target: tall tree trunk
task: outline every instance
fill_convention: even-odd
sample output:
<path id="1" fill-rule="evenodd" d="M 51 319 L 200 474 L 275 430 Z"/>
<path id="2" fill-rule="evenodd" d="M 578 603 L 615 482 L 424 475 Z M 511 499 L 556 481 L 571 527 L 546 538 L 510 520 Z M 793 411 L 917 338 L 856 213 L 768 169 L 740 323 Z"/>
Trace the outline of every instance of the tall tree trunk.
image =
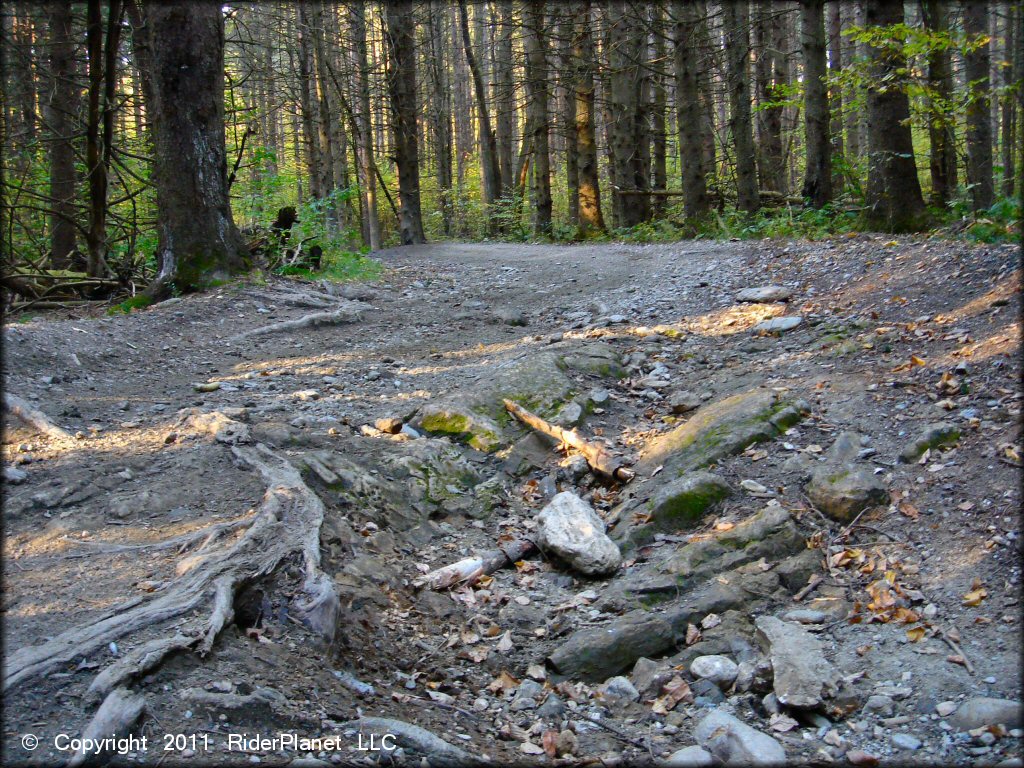
<path id="1" fill-rule="evenodd" d="M 1002 194 L 1009 198 L 1014 195 L 1014 165 L 1021 148 L 1014 144 L 1014 136 L 1017 122 L 1020 118 L 1017 112 L 1017 103 L 1013 93 L 1002 96 Z M 1007 11 L 1007 33 L 1003 56 L 1007 83 L 1020 83 L 1021 73 L 1014 60 L 1014 52 L 1017 48 L 1017 38 L 1021 34 L 1020 23 L 1022 7 L 1018 4 L 1011 5 Z"/>
<path id="2" fill-rule="evenodd" d="M 465 56 L 472 75 L 478 113 L 478 120 L 481 136 L 481 159 L 483 171 L 483 182 L 484 202 L 487 209 L 488 227 L 489 234 L 496 234 L 497 221 L 494 215 L 494 205 L 500 195 L 501 177 L 496 137 L 492 127 L 487 103 L 485 83 L 474 53 L 470 37 L 468 18 L 465 0 L 459 0 L 459 15 L 461 32 Z M 483 6 L 477 6 L 478 13 Z"/>
<path id="3" fill-rule="evenodd" d="M 843 127 L 841 120 L 843 112 L 843 101 L 840 87 L 829 89 L 829 115 L 837 117 L 830 122 L 832 169 L 832 195 L 840 194 L 843 187 L 843 177 L 835 162 L 835 158 L 843 158 L 845 154 Z M 828 46 L 828 69 L 830 76 L 840 73 L 843 65 L 841 31 L 842 33 L 841 0 L 831 0 L 827 22 Z"/>
<path id="4" fill-rule="evenodd" d="M 653 189 L 667 189 L 667 150 L 666 105 L 667 101 L 665 77 L 662 73 L 666 52 L 664 30 L 664 10 L 663 3 L 658 1 L 652 9 L 652 28 L 654 32 L 653 52 L 654 66 L 659 71 L 651 73 L 651 97 L 649 113 L 650 119 L 651 149 L 651 176 Z M 653 202 L 653 213 L 658 214 L 663 213 L 666 199 L 659 195 Z"/>
<path id="5" fill-rule="evenodd" d="M 965 55 L 965 68 L 969 91 L 966 121 L 967 175 L 974 211 L 982 210 L 991 206 L 994 198 L 992 136 L 990 113 L 990 60 L 989 43 L 986 41 Z M 988 0 L 973 0 L 964 4 L 964 30 L 972 41 L 988 34 Z"/>
<path id="6" fill-rule="evenodd" d="M 401 0 L 385 5 L 387 62 L 387 77 L 392 117 L 396 163 L 398 171 L 399 191 L 399 225 L 401 244 L 406 245 L 426 242 L 421 217 L 417 123 L 416 56 L 414 40 L 415 21 L 411 1 Z"/>
<path id="7" fill-rule="evenodd" d="M 526 74 L 528 120 L 532 134 L 533 156 L 533 183 L 531 191 L 534 211 L 533 231 L 536 235 L 550 234 L 552 220 L 552 202 L 550 184 L 550 160 L 548 143 L 549 129 L 546 44 L 544 21 L 544 0 L 529 0 L 524 27 L 525 39 L 524 43 L 527 63 Z"/>
<path id="8" fill-rule="evenodd" d="M 957 184 L 957 172 L 954 127 L 954 116 L 946 113 L 945 105 L 951 101 L 953 86 L 949 50 L 933 47 L 928 54 L 928 83 L 932 98 L 928 116 L 930 152 L 931 203 L 942 208 L 948 203 Z M 923 21 L 926 28 L 940 34 L 948 32 L 947 16 L 948 12 L 947 0 L 926 0 L 922 3 Z"/>
<path id="9" fill-rule="evenodd" d="M 614 210 L 618 226 L 628 228 L 643 222 L 650 216 L 649 196 L 635 193 L 649 190 L 643 171 L 642 143 L 646 138 L 646 132 L 642 130 L 641 79 L 640 59 L 644 40 L 640 25 L 630 21 L 630 5 L 622 0 L 610 0 L 608 7 L 609 29 L 608 33 L 610 139 Z"/>
<path id="10" fill-rule="evenodd" d="M 814 208 L 821 208 L 832 199 L 832 172 L 830 114 L 826 82 L 826 57 L 824 0 L 804 0 L 801 6 L 801 35 L 804 66 L 806 166 L 802 194 Z"/>
<path id="11" fill-rule="evenodd" d="M 845 132 L 845 154 L 848 161 L 846 165 L 848 169 L 861 157 L 861 110 L 854 108 L 848 101 L 843 113 Z M 840 0 L 843 28 L 857 23 L 855 16 L 861 0 Z M 857 43 L 844 37 L 842 44 L 842 59 L 847 65 L 852 64 L 857 54 Z"/>
<path id="12" fill-rule="evenodd" d="M 577 22 L 574 26 L 573 57 L 575 69 L 575 115 L 576 147 L 578 155 L 579 189 L 579 218 L 580 234 L 585 237 L 590 234 L 605 232 L 605 227 L 601 207 L 594 119 L 595 111 L 594 80 L 595 59 L 593 55 L 594 43 L 591 33 L 591 0 L 583 0 Z"/>
<path id="13" fill-rule="evenodd" d="M 499 31 L 495 47 L 495 68 L 494 99 L 496 115 L 496 139 L 501 178 L 502 195 L 509 195 L 514 186 L 516 167 L 513 160 L 514 146 L 514 129 L 513 124 L 515 116 L 513 70 L 513 35 L 514 27 L 512 17 L 511 0 L 499 0 L 497 7 L 499 11 L 498 27 Z"/>
<path id="14" fill-rule="evenodd" d="M 153 297 L 164 297 L 173 289 L 185 292 L 204 287 L 248 266 L 246 247 L 233 221 L 228 193 L 224 119 L 224 23 L 220 5 L 199 1 L 163 1 L 146 3 L 143 30 L 147 37 L 152 98 L 147 104 L 154 147 L 153 174 L 156 191 L 159 237 L 157 278 L 146 290 Z"/>
<path id="15" fill-rule="evenodd" d="M 297 12 L 299 79 L 300 106 L 304 139 L 306 148 L 306 165 L 310 197 L 321 200 L 325 193 L 322 184 L 321 156 L 317 128 L 317 106 L 313 68 L 313 54 L 312 33 L 309 8 L 305 3 L 299 3 L 296 7 Z"/>
<path id="16" fill-rule="evenodd" d="M 755 213 L 760 207 L 751 114 L 749 65 L 749 6 L 747 0 L 738 2 L 725 2 L 722 7 L 726 39 L 726 55 L 729 101 L 729 126 L 735 152 L 737 185 L 737 207 L 747 213 Z"/>
<path id="17" fill-rule="evenodd" d="M 76 172 L 73 140 L 78 111 L 77 98 L 78 92 L 73 81 L 74 69 L 74 48 L 71 0 L 58 0 L 48 5 L 48 30 L 50 47 L 49 70 L 51 85 L 44 111 L 45 122 L 51 135 L 49 148 L 50 170 L 50 192 L 52 211 L 50 218 L 50 264 L 53 269 L 66 269 L 70 266 L 72 254 L 77 250 L 77 229 L 75 225 L 75 212 Z"/>
<path id="18" fill-rule="evenodd" d="M 381 248 L 381 234 L 377 208 L 376 189 L 376 167 L 373 156 L 374 150 L 373 134 L 371 120 L 370 96 L 365 11 L 365 3 L 357 2 L 350 6 L 350 26 L 355 52 L 355 78 L 357 94 L 357 105 L 355 117 L 356 131 L 358 138 L 357 152 L 360 170 L 362 203 L 366 234 L 366 241 L 372 251 Z"/>
<path id="19" fill-rule="evenodd" d="M 577 74 L 573 56 L 573 48 L 575 36 L 573 14 L 564 12 L 559 22 L 558 46 L 562 104 L 560 126 L 559 126 L 565 148 L 565 161 L 568 219 L 570 226 L 578 229 L 580 221 L 579 214 L 579 156 L 576 137 L 576 80 Z"/>
<path id="20" fill-rule="evenodd" d="M 448 18 L 441 3 L 432 0 L 427 25 L 428 46 L 431 54 L 427 62 L 427 69 L 432 91 L 429 107 L 429 120 L 433 133 L 435 145 L 434 155 L 437 171 L 437 183 L 443 230 L 446 236 L 452 234 L 453 218 L 452 191 L 453 184 L 452 167 L 451 91 L 448 64 L 445 54 L 448 47 Z"/>
<path id="21" fill-rule="evenodd" d="M 334 231 L 339 223 L 339 209 L 341 205 L 331 196 L 341 180 L 335 177 L 336 158 L 341 149 L 333 144 L 338 134 L 335 126 L 341 124 L 341 120 L 327 94 L 327 66 L 324 36 L 325 34 L 322 7 L 318 1 L 309 4 L 308 18 L 311 24 L 311 32 L 313 47 L 313 66 L 311 70 L 313 91 L 317 101 L 316 118 L 317 136 L 320 158 L 320 186 L 322 194 L 331 201 L 326 211 L 325 222 L 328 231 Z"/>
<path id="22" fill-rule="evenodd" d="M 911 133 L 909 103 L 904 87 L 906 63 L 900 46 L 869 46 L 870 67 L 867 86 L 868 156 L 868 176 L 865 217 L 869 225 L 889 231 L 911 231 L 923 226 L 924 205 L 918 178 Z M 904 22 L 903 5 L 885 0 L 866 0 L 866 23 L 871 26 L 888 26 Z"/>
<path id="23" fill-rule="evenodd" d="M 759 105 L 757 120 L 758 143 L 757 147 L 758 169 L 761 189 L 781 192 L 785 189 L 782 135 L 782 120 L 783 106 L 774 104 L 782 97 L 778 91 L 778 60 L 784 55 L 777 45 L 778 8 L 773 5 L 763 4 L 757 6 L 755 22 L 753 26 L 756 53 L 755 74 L 755 87 Z"/>
<path id="24" fill-rule="evenodd" d="M 679 133 L 684 210 L 687 218 L 694 219 L 704 216 L 709 211 L 709 202 L 706 185 L 706 171 L 703 145 L 702 114 L 698 84 L 698 62 L 696 40 L 697 17 L 695 7 L 687 0 L 677 0 L 674 10 L 676 15 L 674 65 L 675 69 L 677 122 Z"/>

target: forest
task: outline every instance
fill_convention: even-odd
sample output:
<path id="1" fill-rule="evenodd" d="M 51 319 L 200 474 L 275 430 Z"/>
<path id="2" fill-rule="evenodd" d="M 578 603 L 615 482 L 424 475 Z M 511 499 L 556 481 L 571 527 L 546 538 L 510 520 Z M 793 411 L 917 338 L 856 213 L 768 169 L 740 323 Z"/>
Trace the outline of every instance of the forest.
<path id="1" fill-rule="evenodd" d="M 0 763 L 5 766 L 536 766 L 980 766 L 1020 768 L 1024 735 L 1021 494 L 1024 466 L 1021 197 L 1024 190 L 1024 3 L 1001 0 L 259 0 L 6 0 L 0 5 L 2 412 Z"/>
<path id="2" fill-rule="evenodd" d="M 1022 16 L 1018 2 L 603 2 L 239 3 L 150 9 L 136 1 L 92 2 L 6 3 L 3 16 L 4 290 L 15 304 L 144 292 L 150 297 L 191 289 L 211 275 L 262 266 L 295 271 L 320 263 L 341 275 L 373 269 L 363 256 L 384 246 L 450 239 L 575 241 L 603 236 L 642 240 L 873 230 L 900 232 L 955 225 L 986 241 L 1015 236 L 1021 172 Z M 285 207 L 295 228 L 290 248 L 264 236 Z M 203 178 L 202 206 L 179 188 L 187 177 Z M 199 247 L 207 261 L 196 275 L 183 268 Z"/>

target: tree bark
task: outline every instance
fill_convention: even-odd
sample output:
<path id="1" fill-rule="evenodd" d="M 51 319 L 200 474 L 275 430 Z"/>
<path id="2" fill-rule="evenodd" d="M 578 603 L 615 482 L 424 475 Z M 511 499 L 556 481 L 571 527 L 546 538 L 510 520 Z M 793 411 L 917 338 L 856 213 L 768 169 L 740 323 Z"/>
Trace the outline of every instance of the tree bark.
<path id="1" fill-rule="evenodd" d="M 495 47 L 495 69 L 494 98 L 496 114 L 496 134 L 497 150 L 501 175 L 501 188 L 503 196 L 510 194 L 515 184 L 514 143 L 514 129 L 513 122 L 515 117 L 513 71 L 513 26 L 510 0 L 500 0 L 497 4 L 499 12 L 499 31 Z"/>
<path id="2" fill-rule="evenodd" d="M 568 219 L 568 223 L 578 231 L 580 222 L 579 209 L 579 156 L 576 133 L 576 83 L 577 73 L 573 55 L 573 48 L 575 37 L 574 13 L 564 13 L 559 22 L 558 44 L 562 102 L 561 117 L 559 129 L 565 146 L 565 163 Z"/>
<path id="3" fill-rule="evenodd" d="M 351 33 L 355 48 L 355 78 L 358 97 L 355 121 L 358 140 L 357 152 L 360 170 L 362 203 L 366 234 L 366 241 L 372 251 L 381 248 L 381 232 L 377 208 L 376 189 L 376 168 L 373 155 L 374 148 L 370 102 L 369 71 L 367 56 L 365 5 L 358 1 L 350 6 Z"/>
<path id="4" fill-rule="evenodd" d="M 317 107 L 313 70 L 312 34 L 308 5 L 301 3 L 296 6 L 297 16 L 297 23 L 300 107 L 306 151 L 306 165 L 309 193 L 312 198 L 320 199 L 325 195 L 322 184 L 321 157 L 317 127 Z"/>
<path id="5" fill-rule="evenodd" d="M 986 41 L 965 55 L 965 71 L 969 92 L 969 98 L 966 115 L 967 175 L 973 209 L 977 211 L 989 208 L 994 200 L 992 136 L 990 114 L 990 60 L 989 43 Z M 964 4 L 964 29 L 971 42 L 988 35 L 989 12 L 987 0 L 974 0 Z"/>
<path id="6" fill-rule="evenodd" d="M 446 236 L 452 234 L 453 219 L 452 190 L 453 185 L 452 168 L 451 90 L 445 51 L 448 39 L 448 20 L 441 3 L 432 0 L 428 24 L 428 36 L 431 55 L 427 65 L 432 88 L 432 96 L 430 106 L 430 121 L 434 135 L 438 193 L 443 229 Z"/>
<path id="7" fill-rule="evenodd" d="M 725 2 L 722 7 L 726 38 L 726 56 L 729 102 L 729 127 L 736 155 L 737 207 L 747 213 L 755 213 L 760 206 L 751 114 L 749 65 L 749 8 L 747 0 L 738 2 Z"/>
<path id="8" fill-rule="evenodd" d="M 481 134 L 481 159 L 483 174 L 483 182 L 484 202 L 487 209 L 488 231 L 491 235 L 496 233 L 496 220 L 494 216 L 494 204 L 500 196 L 501 176 L 496 137 L 492 127 L 487 103 L 485 83 L 474 54 L 470 37 L 468 18 L 465 0 L 459 0 L 459 14 L 461 33 L 465 55 L 472 75 L 478 113 L 478 121 Z"/>
<path id="9" fill-rule="evenodd" d="M 777 6 L 765 4 L 757 7 L 756 18 L 753 28 L 755 39 L 756 60 L 754 69 L 756 94 L 759 104 L 757 119 L 758 149 L 758 170 L 761 189 L 782 193 L 785 189 L 782 134 L 782 121 L 783 107 L 774 105 L 779 96 L 778 60 L 785 54 L 777 47 L 779 21 L 775 18 L 779 12 Z"/>
<path id="10" fill-rule="evenodd" d="M 870 45 L 868 55 L 870 64 L 867 89 L 868 155 L 868 177 L 865 218 L 869 225 L 888 231 L 912 231 L 924 226 L 924 205 L 916 168 L 910 125 L 909 101 L 902 82 L 906 65 L 900 46 L 884 44 L 877 47 Z M 904 23 L 903 4 L 877 0 L 866 0 L 866 23 L 871 26 L 886 26 Z"/>
<path id="11" fill-rule="evenodd" d="M 703 148 L 702 113 L 698 83 L 698 59 L 696 53 L 696 10 L 688 0 L 678 0 L 674 10 L 676 15 L 674 64 L 675 68 L 677 123 L 679 131 L 682 183 L 685 216 L 690 219 L 697 219 L 707 214 L 709 209 Z"/>
<path id="12" fill-rule="evenodd" d="M 50 218 L 50 264 L 53 269 L 67 269 L 77 248 L 77 229 L 75 223 L 75 196 L 77 179 L 73 141 L 77 114 L 77 90 L 74 83 L 74 49 L 71 0 L 57 0 L 48 6 L 48 28 L 50 47 L 49 67 L 51 82 L 50 93 L 44 109 L 45 121 L 51 136 L 49 149 L 50 169 L 50 192 L 52 211 Z"/>
<path id="13" fill-rule="evenodd" d="M 630 23 L 630 5 L 622 0 L 610 0 L 608 6 L 609 30 L 608 39 L 610 138 L 612 180 L 615 188 L 613 192 L 613 206 L 617 226 L 627 228 L 635 226 L 646 220 L 650 214 L 650 197 L 629 193 L 649 189 L 644 173 L 642 145 L 646 138 L 646 132 L 642 130 L 641 75 L 639 63 L 642 49 L 643 37 L 639 24 Z"/>
<path id="14" fill-rule="evenodd" d="M 591 0 L 584 0 L 575 29 L 573 48 L 573 57 L 575 69 L 575 121 L 577 160 L 579 179 L 579 223 L 581 236 L 605 232 L 605 227 L 601 207 L 594 119 L 595 112 L 593 39 L 590 32 L 591 18 Z"/>
<path id="15" fill-rule="evenodd" d="M 1015 169 L 1017 148 L 1014 143 L 1016 122 L 1019 118 L 1014 95 L 1008 94 L 1002 98 L 1002 163 L 1003 167 L 1002 194 L 1008 197 L 1013 196 L 1015 187 Z M 1017 24 L 1018 16 L 1023 10 L 1019 5 L 1011 5 L 1008 10 L 1005 36 L 1004 63 L 1007 83 L 1019 83 L 1021 76 L 1019 65 L 1019 49 L 1024 43 L 1018 36 Z"/>
<path id="16" fill-rule="evenodd" d="M 533 230 L 535 235 L 550 234 L 552 221 L 552 202 L 550 184 L 549 127 L 546 45 L 544 22 L 544 4 L 542 0 L 530 0 L 526 9 L 524 46 L 527 60 L 526 75 L 528 120 L 532 134 L 533 160 L 533 182 L 531 192 L 534 213 Z"/>
<path id="17" fill-rule="evenodd" d="M 933 48 L 928 52 L 928 83 L 931 94 L 931 103 L 928 116 L 930 151 L 931 203 L 942 208 L 949 202 L 957 184 L 957 170 L 955 148 L 955 130 L 953 116 L 947 113 L 944 105 L 950 103 L 953 87 L 949 50 Z M 948 31 L 948 7 L 945 0 L 926 0 L 922 4 L 922 14 L 925 27 L 940 34 Z"/>
<path id="18" fill-rule="evenodd" d="M 224 24 L 220 5 L 193 0 L 161 1 L 146 4 L 143 30 L 150 57 L 151 102 L 147 104 L 154 148 L 153 175 L 156 190 L 159 238 L 157 279 L 147 288 L 147 294 L 161 299 L 173 289 L 184 292 L 203 288 L 249 266 L 245 245 L 233 221 L 228 192 L 224 121 Z"/>
<path id="19" fill-rule="evenodd" d="M 651 182 L 654 189 L 666 189 L 668 182 L 667 177 L 666 84 L 662 69 L 666 54 L 664 27 L 664 10 L 663 3 L 659 1 L 652 7 L 653 51 L 653 60 L 658 71 L 650 73 L 651 96 L 649 112 L 651 145 Z M 660 216 L 664 211 L 666 198 L 660 196 L 655 198 L 652 205 L 653 213 Z"/>
<path id="20" fill-rule="evenodd" d="M 809 200 L 812 207 L 820 208 L 830 202 L 832 195 L 832 168 L 829 103 L 825 79 L 826 73 L 826 50 L 824 8 L 824 0 L 804 0 L 801 5 L 801 36 L 804 66 L 806 166 L 802 195 Z"/>
<path id="21" fill-rule="evenodd" d="M 399 224 L 401 244 L 406 245 L 426 242 L 421 216 L 417 122 L 416 62 L 414 38 L 415 21 L 411 2 L 407 0 L 387 3 L 385 7 L 387 63 L 387 76 L 399 187 Z"/>

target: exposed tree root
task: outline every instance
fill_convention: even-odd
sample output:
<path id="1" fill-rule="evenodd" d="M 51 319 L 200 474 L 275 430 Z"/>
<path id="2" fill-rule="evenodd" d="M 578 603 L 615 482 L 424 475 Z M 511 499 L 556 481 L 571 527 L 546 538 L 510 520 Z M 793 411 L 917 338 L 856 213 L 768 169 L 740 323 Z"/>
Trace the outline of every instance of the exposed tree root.
<path id="1" fill-rule="evenodd" d="M 119 544 L 76 539 L 65 536 L 61 539 L 72 544 L 94 547 L 91 551 L 84 553 L 71 553 L 62 557 L 71 558 L 109 554 L 117 554 L 126 552 L 157 551 L 176 547 L 178 556 L 182 554 L 200 539 L 204 540 L 198 549 L 201 551 L 226 534 L 247 526 L 252 523 L 252 516 L 248 515 L 241 518 L 201 528 L 166 540 L 144 544 Z"/>
<path id="2" fill-rule="evenodd" d="M 298 319 L 280 322 L 252 329 L 228 338 L 227 341 L 234 342 L 258 336 L 324 326 L 356 322 L 360 320 L 363 312 L 367 309 L 367 305 L 356 302 L 346 302 L 343 306 L 333 311 L 308 314 Z"/>
<path id="3" fill-rule="evenodd" d="M 275 570 L 286 558 L 296 554 L 303 556 L 305 598 L 296 609 L 305 624 L 328 643 L 333 642 L 341 604 L 332 581 L 320 568 L 320 530 L 324 515 L 324 504 L 302 479 L 299 471 L 282 456 L 260 444 L 231 446 L 234 456 L 243 465 L 259 471 L 268 487 L 256 514 L 249 518 L 247 531 L 232 544 L 196 555 L 179 564 L 179 577 L 148 599 L 135 599 L 87 625 L 72 628 L 42 644 L 16 650 L 5 658 L 3 670 L 3 689 L 46 672 L 128 634 L 188 614 L 208 604 L 208 619 L 190 619 L 173 639 L 148 643 L 118 662 L 95 681 L 93 695 L 100 695 L 138 672 L 156 666 L 167 654 L 193 645 L 202 655 L 209 651 L 218 635 L 232 619 L 234 595 L 244 585 Z"/>
<path id="4" fill-rule="evenodd" d="M 63 440 L 73 439 L 71 434 L 57 425 L 41 411 L 35 408 L 18 396 L 8 393 L 4 393 L 3 400 L 5 410 L 36 430 L 53 438 Z"/>
<path id="5" fill-rule="evenodd" d="M 377 742 L 385 748 L 393 746 L 384 742 L 384 736 L 390 734 L 396 746 L 411 749 L 428 756 L 431 765 L 444 766 L 469 766 L 486 764 L 483 760 L 442 739 L 424 728 L 399 720 L 375 717 L 364 717 L 345 724 L 357 728 L 361 734 L 377 736 Z"/>
<path id="6" fill-rule="evenodd" d="M 93 718 L 82 733 L 83 740 L 99 741 L 112 737 L 116 739 L 128 734 L 145 709 L 145 698 L 140 694 L 131 692 L 123 688 L 118 688 L 108 695 Z M 103 753 L 89 752 L 80 747 L 68 764 L 68 768 L 76 768 L 88 761 L 97 761 Z"/>

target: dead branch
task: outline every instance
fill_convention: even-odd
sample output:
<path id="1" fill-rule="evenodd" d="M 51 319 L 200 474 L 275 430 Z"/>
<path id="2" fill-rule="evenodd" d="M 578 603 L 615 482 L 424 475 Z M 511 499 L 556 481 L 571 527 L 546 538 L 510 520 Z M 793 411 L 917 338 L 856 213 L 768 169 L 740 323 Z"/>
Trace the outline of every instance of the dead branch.
<path id="1" fill-rule="evenodd" d="M 412 585 L 418 588 L 426 586 L 433 590 L 441 590 L 462 583 L 474 583 L 484 575 L 488 575 L 509 564 L 520 560 L 536 551 L 536 546 L 528 539 L 517 539 L 504 544 L 499 544 L 498 548 L 473 556 L 435 570 L 413 580 Z"/>
<path id="2" fill-rule="evenodd" d="M 349 302 L 344 306 L 331 312 L 322 312 L 309 314 L 294 320 L 280 322 L 252 329 L 232 336 L 227 341 L 240 341 L 257 336 L 317 327 L 350 323 L 359 321 L 366 306 L 356 302 Z"/>
<path id="3" fill-rule="evenodd" d="M 580 452 L 587 461 L 592 470 L 606 477 L 626 483 L 634 478 L 635 473 L 626 467 L 624 459 L 612 453 L 601 444 L 587 440 L 578 434 L 576 430 L 568 430 L 548 422 L 510 400 L 505 399 L 504 404 L 509 413 L 531 428 Z"/>
<path id="4" fill-rule="evenodd" d="M 9 393 L 4 393 L 3 400 L 5 410 L 36 430 L 55 439 L 69 440 L 73 437 L 69 432 L 58 426 L 38 409 L 34 408 L 21 398 Z"/>

